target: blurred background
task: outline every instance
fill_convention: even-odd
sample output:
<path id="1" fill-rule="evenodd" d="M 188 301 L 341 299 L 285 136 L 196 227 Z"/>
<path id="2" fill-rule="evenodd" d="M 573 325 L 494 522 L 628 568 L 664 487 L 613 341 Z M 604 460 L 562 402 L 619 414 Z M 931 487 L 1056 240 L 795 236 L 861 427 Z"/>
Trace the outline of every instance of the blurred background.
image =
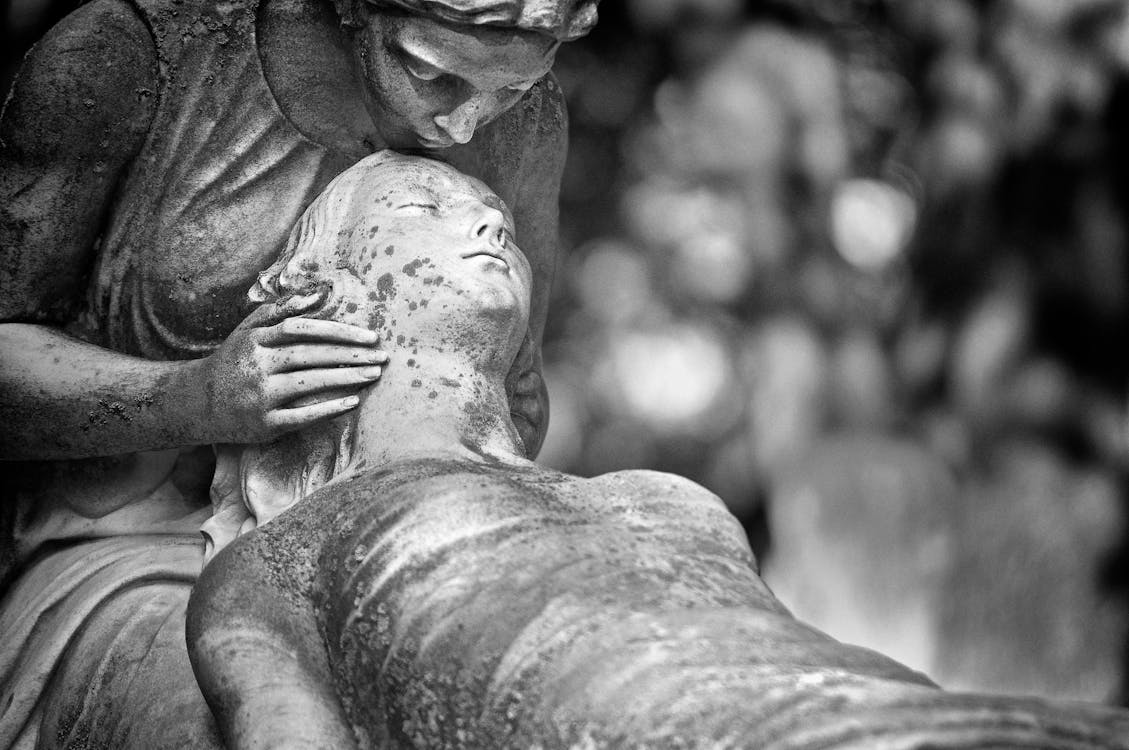
<path id="1" fill-rule="evenodd" d="M 770 586 L 797 616 L 845 641 L 871 646 L 926 672 L 945 686 L 1129 703 L 1129 444 L 1126 400 L 1129 372 L 1129 3 L 1119 0 L 607 0 L 592 35 L 561 50 L 555 70 L 570 101 L 571 147 L 561 200 L 564 253 L 544 346 L 553 417 L 542 462 L 585 476 L 629 467 L 673 471 L 700 482 L 721 496 L 745 526 Z M 24 49 L 78 0 L 7 0 L 2 41 L 5 91 Z"/>

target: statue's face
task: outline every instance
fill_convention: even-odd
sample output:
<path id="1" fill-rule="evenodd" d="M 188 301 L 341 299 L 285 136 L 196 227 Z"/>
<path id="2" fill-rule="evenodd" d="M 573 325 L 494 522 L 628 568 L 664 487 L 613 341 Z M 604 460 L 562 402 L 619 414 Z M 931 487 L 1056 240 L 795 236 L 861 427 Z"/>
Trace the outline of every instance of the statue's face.
<path id="1" fill-rule="evenodd" d="M 398 286 L 439 294 L 441 288 L 451 289 L 458 296 L 518 309 L 521 315 L 527 317 L 533 278 L 528 260 L 515 243 L 513 218 L 502 200 L 484 184 L 443 163 L 417 157 L 400 157 L 379 166 L 370 177 L 374 186 L 371 208 L 366 208 L 358 228 L 374 236 L 381 263 L 374 263 L 365 282 L 378 284 L 391 266 Z"/>
<path id="2" fill-rule="evenodd" d="M 515 104 L 527 90 L 550 70 L 558 44 L 553 39 L 533 32 L 482 26 L 453 26 L 422 17 L 370 11 L 367 24 L 358 31 L 354 49 L 365 83 L 365 105 L 387 147 L 440 149 L 470 140 L 476 128 L 492 120 Z"/>

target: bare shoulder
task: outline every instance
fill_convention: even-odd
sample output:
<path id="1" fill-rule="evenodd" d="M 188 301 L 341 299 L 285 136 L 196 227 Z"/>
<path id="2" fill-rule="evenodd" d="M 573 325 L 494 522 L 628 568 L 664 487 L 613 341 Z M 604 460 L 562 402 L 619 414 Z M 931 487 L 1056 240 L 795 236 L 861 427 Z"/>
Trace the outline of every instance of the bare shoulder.
<path id="1" fill-rule="evenodd" d="M 719 497 L 706 488 L 682 476 L 670 473 L 652 470 L 624 470 L 597 476 L 585 481 L 601 485 L 617 496 L 632 497 L 643 497 L 696 504 L 700 504 L 713 509 L 726 510 L 724 503 Z"/>

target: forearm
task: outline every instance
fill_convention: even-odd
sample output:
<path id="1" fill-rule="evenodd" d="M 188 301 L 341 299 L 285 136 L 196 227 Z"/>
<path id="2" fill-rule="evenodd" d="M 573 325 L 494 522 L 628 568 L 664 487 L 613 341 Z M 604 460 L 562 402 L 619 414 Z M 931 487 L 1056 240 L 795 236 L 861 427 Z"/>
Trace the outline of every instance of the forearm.
<path id="1" fill-rule="evenodd" d="M 345 750 L 357 746 L 336 694 L 322 641 L 310 609 L 297 601 L 294 591 L 281 591 L 278 577 L 267 560 L 270 545 L 260 532 L 242 538 L 208 564 L 194 588 L 187 613 L 186 640 L 197 681 L 215 717 L 226 746 L 232 750 L 260 748 L 329 748 Z"/>
<path id="2" fill-rule="evenodd" d="M 0 418 L 5 426 L 0 434 L 0 458 L 23 460 L 77 458 L 152 450 L 211 442 L 204 415 L 205 387 L 198 362 L 155 362 L 121 354 L 80 341 L 48 326 L 9 323 L 0 325 Z"/>

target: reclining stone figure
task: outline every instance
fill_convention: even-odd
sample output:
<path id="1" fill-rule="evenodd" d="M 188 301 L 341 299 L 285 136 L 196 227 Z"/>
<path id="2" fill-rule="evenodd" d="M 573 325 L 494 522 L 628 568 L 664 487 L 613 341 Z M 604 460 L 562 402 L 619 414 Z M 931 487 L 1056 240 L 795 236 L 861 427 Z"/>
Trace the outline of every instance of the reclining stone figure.
<path id="1" fill-rule="evenodd" d="M 548 470 L 524 459 L 508 414 L 505 377 L 523 350 L 530 287 L 529 266 L 512 240 L 506 207 L 484 186 L 443 164 L 385 153 L 371 156 L 338 178 L 307 211 L 283 256 L 260 281 L 261 299 L 331 287 L 321 316 L 370 325 L 396 354 L 378 386 L 368 389 L 355 413 L 317 430 L 247 450 L 234 474 L 259 527 L 235 539 L 207 565 L 188 608 L 189 648 L 197 676 L 229 747 L 563 748 L 567 747 L 868 748 L 946 747 L 1129 748 L 1129 713 L 1106 707 L 942 692 L 928 678 L 872 651 L 844 645 L 794 619 L 761 581 L 743 531 L 716 496 L 684 478 L 650 471 L 618 472 L 587 479 Z"/>

